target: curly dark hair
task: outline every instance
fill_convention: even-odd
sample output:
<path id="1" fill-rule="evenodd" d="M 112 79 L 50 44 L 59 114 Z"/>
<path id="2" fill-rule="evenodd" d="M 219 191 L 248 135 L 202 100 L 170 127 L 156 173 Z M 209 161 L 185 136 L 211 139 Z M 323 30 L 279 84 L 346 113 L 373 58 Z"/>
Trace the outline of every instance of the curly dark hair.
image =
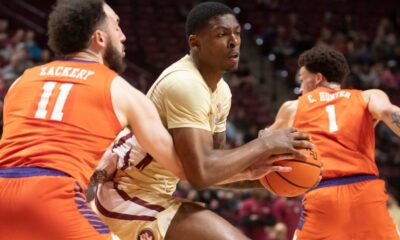
<path id="1" fill-rule="evenodd" d="M 350 72 L 349 66 L 343 54 L 335 49 L 327 47 L 322 47 L 318 46 L 310 49 L 301 54 L 298 60 L 299 67 L 305 67 L 309 71 L 313 73 L 320 73 L 330 82 L 335 82 L 341 84 L 343 84 Z"/>
<path id="2" fill-rule="evenodd" d="M 225 5 L 221 3 L 217 2 L 205 2 L 197 5 L 188 13 L 185 26 L 186 34 L 187 37 L 194 33 L 207 24 L 209 20 L 215 17 L 224 15 L 229 14 L 235 15 L 232 9 Z"/>
<path id="3" fill-rule="evenodd" d="M 106 15 L 103 9 L 104 1 L 102 0 L 58 0 L 51 13 L 50 14 L 48 22 L 48 38 L 49 36 L 48 44 L 51 49 L 58 54 L 64 55 L 80 51 L 88 47 L 90 37 L 94 32 L 99 24 L 106 19 Z"/>

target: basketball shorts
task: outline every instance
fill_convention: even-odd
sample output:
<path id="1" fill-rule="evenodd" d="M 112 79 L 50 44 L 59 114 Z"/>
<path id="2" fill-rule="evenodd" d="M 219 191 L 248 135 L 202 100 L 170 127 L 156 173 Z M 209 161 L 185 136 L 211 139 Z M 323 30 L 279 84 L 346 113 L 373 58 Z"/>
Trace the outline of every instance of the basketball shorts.
<path id="1" fill-rule="evenodd" d="M 386 205 L 388 197 L 385 192 L 385 182 L 372 175 L 355 175 L 347 177 L 324 180 L 315 188 L 305 194 L 299 223 L 294 238 L 298 240 L 312 240 L 316 239 L 333 240 L 342 240 L 346 239 L 353 240 L 396 240 L 400 239 L 398 235 L 394 224 L 390 216 Z"/>
<path id="2" fill-rule="evenodd" d="M 0 239 L 25 240 L 86 240 L 111 239 L 110 230 L 91 209 L 87 204 L 85 196 L 81 187 L 73 178 L 62 172 L 55 170 L 36 167 L 17 167 L 13 168 L 0 169 Z"/>
<path id="3" fill-rule="evenodd" d="M 122 240 L 148 239 L 157 240 L 164 239 L 169 226 L 173 218 L 184 200 L 167 194 L 163 194 L 155 192 L 150 192 L 142 190 L 135 190 L 133 194 L 128 194 L 124 191 L 119 189 L 113 182 L 106 182 L 98 188 L 95 200 L 92 204 L 93 209 L 110 228 L 112 232 Z"/>

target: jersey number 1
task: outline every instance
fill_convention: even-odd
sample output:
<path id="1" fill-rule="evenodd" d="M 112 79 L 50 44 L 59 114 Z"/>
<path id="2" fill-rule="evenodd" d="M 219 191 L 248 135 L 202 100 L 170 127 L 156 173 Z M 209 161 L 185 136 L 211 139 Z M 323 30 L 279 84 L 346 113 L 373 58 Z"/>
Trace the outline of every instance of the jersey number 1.
<path id="1" fill-rule="evenodd" d="M 333 105 L 329 105 L 327 106 L 326 107 L 326 112 L 328 113 L 329 125 L 329 132 L 336 132 L 338 130 L 338 126 L 336 121 L 336 117 L 335 106 Z"/>
<path id="2" fill-rule="evenodd" d="M 60 89 L 59 87 L 60 92 L 58 96 L 50 118 L 52 120 L 54 120 L 61 121 L 63 117 L 63 108 L 69 93 L 73 85 L 72 83 L 63 83 L 65 84 L 61 84 Z M 57 83 L 55 82 L 46 82 L 43 86 L 43 92 L 40 99 L 37 110 L 35 114 L 35 118 L 45 119 L 47 115 L 47 111 L 46 109 L 50 98 Z"/>

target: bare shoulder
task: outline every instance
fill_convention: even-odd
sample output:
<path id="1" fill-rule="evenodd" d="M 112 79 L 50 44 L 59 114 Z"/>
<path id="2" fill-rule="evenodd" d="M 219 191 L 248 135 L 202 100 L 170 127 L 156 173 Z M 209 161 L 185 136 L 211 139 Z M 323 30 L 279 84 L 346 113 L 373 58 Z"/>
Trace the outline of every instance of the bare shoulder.
<path id="1" fill-rule="evenodd" d="M 283 103 L 281 108 L 284 108 L 290 110 L 297 109 L 298 104 L 298 100 L 289 100 L 291 101 L 287 101 Z"/>
<path id="2" fill-rule="evenodd" d="M 140 91 L 136 89 L 122 77 L 121 76 L 117 76 L 112 80 L 111 89 L 112 94 L 116 94 L 131 93 L 138 94 L 139 92 L 142 96 L 143 95 Z"/>
<path id="3" fill-rule="evenodd" d="M 368 89 L 370 90 L 366 90 L 362 91 L 362 96 L 366 103 L 369 103 L 372 97 L 383 98 L 387 98 L 387 94 L 383 91 L 379 89 Z"/>
<path id="4" fill-rule="evenodd" d="M 117 117 L 123 127 L 128 126 L 128 120 L 131 116 L 135 116 L 137 111 L 140 109 L 142 112 L 149 104 L 148 103 L 149 101 L 144 94 L 135 88 L 123 78 L 120 76 L 116 76 L 113 80 L 111 84 L 111 90 L 110 88 L 112 103 L 113 107 Z"/>
<path id="5" fill-rule="evenodd" d="M 291 127 L 293 124 L 298 105 L 298 100 L 290 100 L 292 101 L 287 101 L 283 103 L 278 112 L 274 123 L 268 128 L 271 129 L 275 129 Z"/>
<path id="6" fill-rule="evenodd" d="M 284 115 L 288 116 L 294 114 L 297 110 L 298 104 L 298 100 L 291 100 L 283 103 L 279 110 L 278 115 Z"/>

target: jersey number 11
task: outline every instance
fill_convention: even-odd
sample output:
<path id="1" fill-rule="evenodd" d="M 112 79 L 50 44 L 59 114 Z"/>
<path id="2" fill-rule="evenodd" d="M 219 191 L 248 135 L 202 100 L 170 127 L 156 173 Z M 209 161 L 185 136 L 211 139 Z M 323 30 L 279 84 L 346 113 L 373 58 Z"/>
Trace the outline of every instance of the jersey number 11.
<path id="1" fill-rule="evenodd" d="M 50 118 L 52 120 L 54 120 L 61 121 L 63 117 L 63 108 L 66 101 L 69 93 L 73 85 L 72 83 L 64 83 L 60 85 L 59 89 L 60 91 L 58 96 Z M 37 110 L 35 114 L 35 118 L 45 119 L 47 115 L 47 106 L 54 89 L 57 83 L 55 82 L 46 82 L 43 86 L 43 92 L 40 99 Z"/>

